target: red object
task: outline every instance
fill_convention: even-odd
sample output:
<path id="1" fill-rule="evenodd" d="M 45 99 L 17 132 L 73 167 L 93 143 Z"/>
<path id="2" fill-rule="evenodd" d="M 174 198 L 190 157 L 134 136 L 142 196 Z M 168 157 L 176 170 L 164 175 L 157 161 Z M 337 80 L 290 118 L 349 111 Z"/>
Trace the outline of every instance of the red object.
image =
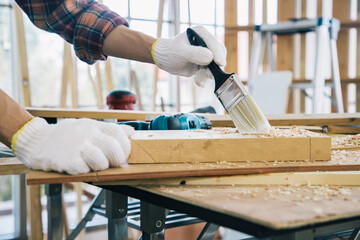
<path id="1" fill-rule="evenodd" d="M 109 109 L 124 110 L 133 110 L 135 109 L 136 97 L 134 94 L 128 91 L 119 90 L 115 90 L 115 91 L 110 92 L 108 96 L 107 97 L 107 104 L 109 108 Z"/>

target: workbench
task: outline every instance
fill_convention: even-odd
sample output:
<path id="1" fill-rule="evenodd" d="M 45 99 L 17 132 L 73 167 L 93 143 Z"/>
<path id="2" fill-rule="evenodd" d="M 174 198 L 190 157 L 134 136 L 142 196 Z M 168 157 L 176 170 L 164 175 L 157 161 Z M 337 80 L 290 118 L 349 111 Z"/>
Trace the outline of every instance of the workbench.
<path id="1" fill-rule="evenodd" d="M 360 223 L 360 187 L 355 186 L 349 187 L 332 187 L 334 193 L 327 193 L 323 195 L 319 186 L 295 186 L 290 189 L 286 186 L 189 186 L 185 185 L 175 186 L 106 185 L 106 181 L 102 181 L 100 187 L 106 190 L 107 205 L 104 214 L 109 220 L 109 235 L 118 239 L 125 239 L 127 230 L 127 196 L 141 200 L 140 207 L 141 229 L 143 233 L 143 239 L 153 239 L 156 235 L 160 240 L 164 235 L 165 218 L 167 213 L 166 209 L 172 209 L 201 219 L 208 222 L 198 239 L 211 239 L 220 225 L 261 238 L 273 236 L 277 239 L 312 239 L 317 236 L 345 230 L 354 229 L 352 239 L 358 239 Z M 88 175 L 74 176 L 53 173 L 53 177 L 47 178 L 48 182 L 32 179 L 32 184 L 50 183 L 45 190 L 48 195 L 49 225 L 49 239 L 62 235 L 61 210 L 61 195 L 62 185 L 55 182 L 62 176 L 64 181 L 83 181 L 92 184 L 99 184 L 99 173 L 89 173 Z M 327 118 L 328 123 L 338 125 L 359 124 L 360 115 L 356 114 L 349 117 Z M 44 117 L 56 118 L 60 117 L 58 112 L 52 114 L 47 111 Z M 309 124 L 319 123 L 315 116 L 310 116 Z M 231 125 L 227 119 L 218 119 L 222 124 Z M 112 111 L 110 118 L 121 119 Z M 301 121 L 302 125 L 306 125 L 306 116 Z M 74 117 L 68 111 L 66 117 Z M 323 125 L 327 125 L 326 121 L 322 121 Z M 82 117 L 78 113 L 75 117 Z M 87 112 L 87 117 L 92 117 Z M 111 168 L 108 172 L 115 171 Z M 95 118 L 101 118 L 97 114 Z M 356 162 L 353 166 L 358 167 Z M 238 166 L 237 171 L 241 170 Z"/>

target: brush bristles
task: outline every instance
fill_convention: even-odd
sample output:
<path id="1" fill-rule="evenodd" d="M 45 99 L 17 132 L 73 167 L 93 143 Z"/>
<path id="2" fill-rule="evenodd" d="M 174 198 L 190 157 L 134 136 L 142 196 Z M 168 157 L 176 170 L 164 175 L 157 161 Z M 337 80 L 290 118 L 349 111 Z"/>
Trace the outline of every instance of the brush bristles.
<path id="1" fill-rule="evenodd" d="M 229 113 L 236 127 L 240 133 L 262 133 L 268 131 L 271 127 L 268 121 L 265 116 L 251 96 L 247 94 Z"/>

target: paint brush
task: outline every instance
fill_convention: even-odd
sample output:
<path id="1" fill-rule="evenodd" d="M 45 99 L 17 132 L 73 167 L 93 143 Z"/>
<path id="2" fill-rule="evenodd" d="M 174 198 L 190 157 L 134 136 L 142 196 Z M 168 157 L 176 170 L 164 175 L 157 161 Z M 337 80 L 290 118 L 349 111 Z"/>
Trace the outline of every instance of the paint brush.
<path id="1" fill-rule="evenodd" d="M 207 66 L 209 68 L 215 79 L 215 88 L 214 92 L 217 97 L 225 109 L 232 119 L 236 127 L 240 133 L 260 133 L 265 132 L 271 128 L 269 123 L 265 116 L 240 80 L 235 73 L 230 74 L 225 72 L 213 61 Z M 208 47 L 203 40 L 195 31 L 188 27 L 187 32 L 187 36 L 191 45 L 204 47 Z"/>

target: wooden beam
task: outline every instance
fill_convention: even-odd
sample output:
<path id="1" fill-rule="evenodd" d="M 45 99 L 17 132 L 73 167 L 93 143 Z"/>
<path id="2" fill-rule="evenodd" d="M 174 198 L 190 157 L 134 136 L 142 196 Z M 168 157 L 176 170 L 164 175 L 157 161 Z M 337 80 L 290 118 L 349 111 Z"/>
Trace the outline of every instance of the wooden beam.
<path id="1" fill-rule="evenodd" d="M 164 114 L 174 114 L 172 113 L 166 113 L 137 111 L 117 110 L 104 110 L 92 111 L 75 109 L 77 110 L 69 109 L 60 109 L 26 108 L 33 116 L 55 118 L 85 118 L 104 119 L 143 120 L 150 121 L 157 116 Z M 333 113 L 331 114 L 267 114 L 266 116 L 272 126 L 289 126 L 293 125 L 304 126 L 313 126 L 336 125 L 356 125 L 360 124 L 360 113 L 348 113 L 344 114 L 338 113 Z M 231 119 L 228 115 L 204 114 L 200 114 L 210 119 L 213 127 L 233 127 L 234 125 Z"/>
<path id="2" fill-rule="evenodd" d="M 330 160 L 331 156 L 331 139 L 327 137 L 313 137 L 309 138 L 297 137 L 285 138 L 263 137 L 256 135 L 244 135 L 237 133 L 227 133 L 216 131 L 209 130 L 205 131 L 138 131 L 132 136 L 131 141 L 132 148 L 130 156 L 128 160 L 128 164 L 149 163 L 172 163 L 195 162 L 211 162 L 228 161 L 233 162 L 250 161 L 283 161 Z"/>
<path id="3" fill-rule="evenodd" d="M 214 186 L 219 185 L 223 186 L 224 185 L 236 186 L 241 185 L 293 185 L 297 186 L 302 185 L 327 185 L 350 186 L 360 186 L 360 171 L 354 172 L 318 172 L 284 173 L 278 173 L 247 175 L 228 176 L 216 177 L 202 177 L 176 178 L 143 180 L 121 181 L 108 181 L 95 183 L 98 185 L 157 185 L 174 186 L 187 185 L 202 186 L 209 185 Z"/>

